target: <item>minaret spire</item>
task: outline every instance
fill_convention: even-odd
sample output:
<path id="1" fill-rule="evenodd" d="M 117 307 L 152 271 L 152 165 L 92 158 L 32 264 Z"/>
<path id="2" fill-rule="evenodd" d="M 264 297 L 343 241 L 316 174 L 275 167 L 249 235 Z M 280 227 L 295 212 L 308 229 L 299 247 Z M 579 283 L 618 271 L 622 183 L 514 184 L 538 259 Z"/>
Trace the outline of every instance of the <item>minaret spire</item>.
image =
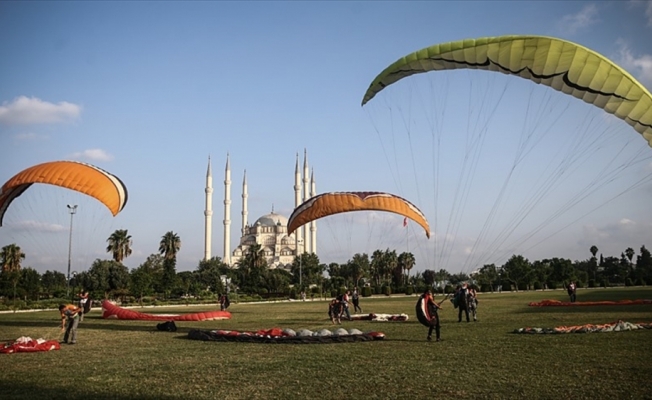
<path id="1" fill-rule="evenodd" d="M 243 238 L 246 234 L 247 218 L 248 213 L 247 204 L 248 193 L 247 188 L 247 183 L 246 170 L 245 168 L 244 173 L 242 191 L 242 220 L 241 235 Z"/>
<path id="2" fill-rule="evenodd" d="M 311 238 L 310 242 L 311 244 L 310 252 L 316 254 L 317 254 L 317 250 L 316 221 L 312 220 L 310 224 L 310 228 Z M 310 194 L 311 198 L 316 196 L 316 183 L 314 177 L 314 167 L 311 171 L 311 192 Z"/>
<path id="3" fill-rule="evenodd" d="M 206 177 L 205 198 L 205 209 L 204 213 L 205 217 L 205 237 L 204 256 L 204 260 L 209 260 L 211 256 L 212 228 L 212 195 L 213 191 L 212 182 L 211 159 L 209 154 L 208 160 L 208 164 Z"/>
<path id="4" fill-rule="evenodd" d="M 231 181 L 230 158 L 227 152 L 227 158 L 225 170 L 225 175 L 224 186 L 225 190 L 224 195 L 224 218 L 223 222 L 224 226 L 224 252 L 223 259 L 224 263 L 230 266 L 230 226 L 231 222 L 230 217 L 231 209 L 230 211 L 231 199 Z"/>
<path id="5" fill-rule="evenodd" d="M 307 156 L 307 151 L 304 147 L 303 179 L 303 202 L 307 201 L 310 197 L 309 190 L 310 192 L 309 173 L 308 163 Z M 310 238 L 309 224 L 302 227 L 304 240 L 304 248 L 304 252 L 309 252 L 311 248 Z"/>
<path id="6" fill-rule="evenodd" d="M 299 155 L 297 152 L 296 156 L 295 173 L 295 182 L 294 186 L 295 196 L 295 208 L 299 206 L 302 202 L 301 199 L 301 178 L 299 166 Z M 299 255 L 303 253 L 301 246 L 302 236 L 302 229 L 300 228 L 294 232 L 295 238 L 296 248 L 295 255 Z"/>

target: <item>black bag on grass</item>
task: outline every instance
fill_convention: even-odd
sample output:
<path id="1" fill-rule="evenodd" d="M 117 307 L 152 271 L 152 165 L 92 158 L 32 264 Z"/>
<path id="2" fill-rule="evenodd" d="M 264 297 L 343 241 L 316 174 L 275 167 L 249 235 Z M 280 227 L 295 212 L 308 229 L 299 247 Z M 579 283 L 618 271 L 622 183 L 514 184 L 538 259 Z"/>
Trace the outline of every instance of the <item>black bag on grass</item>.
<path id="1" fill-rule="evenodd" d="M 167 321 L 157 324 L 157 329 L 160 331 L 176 332 L 178 330 L 174 321 Z"/>

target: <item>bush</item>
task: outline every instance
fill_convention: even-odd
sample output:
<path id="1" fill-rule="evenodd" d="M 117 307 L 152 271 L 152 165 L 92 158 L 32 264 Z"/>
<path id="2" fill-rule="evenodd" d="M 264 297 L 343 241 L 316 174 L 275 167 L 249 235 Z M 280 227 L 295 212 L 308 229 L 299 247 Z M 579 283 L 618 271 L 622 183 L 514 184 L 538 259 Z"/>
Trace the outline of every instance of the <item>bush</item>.
<path id="1" fill-rule="evenodd" d="M 297 299 L 297 289 L 293 287 L 293 288 L 290 289 L 289 296 L 290 299 Z"/>
<path id="2" fill-rule="evenodd" d="M 330 293 L 331 298 L 333 298 L 337 297 L 338 294 L 337 291 L 338 290 L 332 289 Z"/>
<path id="3" fill-rule="evenodd" d="M 390 286 L 385 286 L 382 288 L 383 292 L 382 294 L 387 295 L 385 296 L 390 296 L 392 292 Z"/>
<path id="4" fill-rule="evenodd" d="M 539 281 L 535 281 L 533 284 L 533 289 L 536 290 L 541 290 L 543 289 L 543 285 Z"/>
<path id="5" fill-rule="evenodd" d="M 414 288 L 412 286 L 408 286 L 405 290 L 405 294 L 408 295 L 412 295 L 414 292 Z"/>
<path id="6" fill-rule="evenodd" d="M 603 288 L 609 287 L 608 286 L 608 285 L 607 281 L 603 279 L 601 282 L 600 286 Z"/>
<path id="7" fill-rule="evenodd" d="M 384 293 L 382 291 L 382 288 L 379 286 L 375 286 L 374 289 L 374 294 L 378 294 L 377 295 Z"/>
<path id="8" fill-rule="evenodd" d="M 368 286 L 366 286 L 362 288 L 362 296 L 365 297 L 371 297 L 372 293 L 372 288 Z"/>
<path id="9" fill-rule="evenodd" d="M 517 285 L 518 289 L 518 290 L 523 291 L 528 290 L 528 286 L 527 283 L 520 283 Z"/>
<path id="10" fill-rule="evenodd" d="M 645 286 L 645 281 L 641 278 L 640 277 L 636 279 L 636 285 L 639 286 Z"/>
<path id="11" fill-rule="evenodd" d="M 631 278 L 627 278 L 625 281 L 625 286 L 631 287 L 629 286 L 634 286 L 634 284 Z"/>
<path id="12" fill-rule="evenodd" d="M 591 288 L 595 288 L 596 286 L 596 281 L 594 279 L 590 279 L 588 283 L 588 287 Z"/>
<path id="13" fill-rule="evenodd" d="M 547 284 L 548 289 L 554 290 L 558 288 L 558 283 L 553 281 L 548 281 Z"/>
<path id="14" fill-rule="evenodd" d="M 455 288 L 451 285 L 446 285 L 443 290 L 445 294 L 449 294 L 454 293 Z"/>

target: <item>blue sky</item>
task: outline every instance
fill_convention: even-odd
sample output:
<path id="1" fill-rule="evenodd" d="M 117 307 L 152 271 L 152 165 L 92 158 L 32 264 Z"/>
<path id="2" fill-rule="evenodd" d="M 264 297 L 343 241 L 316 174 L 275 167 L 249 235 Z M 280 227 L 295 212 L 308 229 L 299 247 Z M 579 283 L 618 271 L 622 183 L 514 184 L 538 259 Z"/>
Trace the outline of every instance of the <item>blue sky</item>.
<path id="1" fill-rule="evenodd" d="M 69 217 L 65 204 L 81 204 L 75 219 L 73 270 L 85 270 L 92 259 L 104 256 L 106 232 L 127 228 L 133 239 L 133 254 L 124 264 L 135 268 L 157 250 L 160 237 L 171 229 L 183 239 L 177 269 L 192 270 L 203 255 L 204 180 L 208 155 L 213 159 L 214 192 L 213 255 L 222 256 L 222 183 L 226 154 L 230 153 L 232 170 L 232 244 L 237 241 L 240 222 L 240 185 L 244 169 L 248 171 L 249 223 L 272 209 L 289 217 L 294 206 L 293 185 L 295 156 L 306 148 L 317 182 L 317 191 L 374 190 L 397 193 L 424 209 L 436 239 L 428 241 L 412 224 L 404 231 L 399 217 L 372 214 L 335 217 L 318 224 L 318 253 L 323 262 L 344 262 L 355 253 L 388 247 L 415 252 L 418 270 L 433 268 L 467 272 L 487 262 L 501 263 L 514 252 L 533 259 L 557 256 L 585 260 L 593 243 L 605 254 L 617 256 L 627 247 L 651 246 L 652 219 L 646 206 L 652 197 L 650 153 L 635 152 L 646 144 L 630 127 L 557 92 L 513 78 L 473 76 L 475 89 L 485 87 L 493 94 L 485 101 L 506 107 L 496 111 L 467 111 L 486 102 L 482 99 L 465 100 L 467 74 L 416 77 L 360 107 L 362 96 L 375 75 L 398 58 L 428 45 L 454 40 L 509 34 L 551 35 L 579 43 L 616 61 L 650 89 L 652 77 L 652 1 L 583 2 L 50 2 L 0 2 L 0 144 L 4 151 L 0 164 L 1 182 L 27 167 L 45 161 L 75 159 L 95 164 L 119 176 L 129 188 L 129 203 L 116 219 L 88 199 L 35 187 L 11 205 L 0 233 L 0 245 L 16 242 L 27 252 L 26 266 L 66 271 Z M 511 142 L 489 141 L 473 175 L 456 170 L 460 140 L 451 139 L 438 157 L 440 168 L 436 175 L 414 173 L 432 168 L 434 154 L 423 150 L 430 145 L 416 132 L 437 112 L 446 117 L 441 132 L 458 129 L 452 121 L 480 122 L 492 118 L 492 129 L 502 132 L 529 122 L 516 108 L 531 100 L 543 113 L 537 129 L 557 123 L 555 130 L 594 133 L 604 128 L 621 139 L 586 156 L 593 164 L 577 165 L 574 175 L 559 177 L 546 200 L 539 202 L 515 228 L 501 226 L 526 200 L 515 192 L 534 176 L 544 176 L 540 168 L 557 153 L 558 138 L 542 144 L 527 157 L 530 166 L 518 172 L 503 200 L 496 201 L 512 156 L 500 153 Z M 640 162 L 598 185 L 595 192 L 538 230 L 595 172 L 636 156 Z M 454 197 L 461 178 L 470 179 L 468 196 Z M 608 161 L 618 146 L 626 147 L 619 161 Z M 439 104 L 440 110 L 418 115 L 431 102 Z M 561 116 L 570 107 L 579 107 L 568 120 Z M 491 220 L 491 204 L 498 204 L 501 211 Z M 508 91 L 508 100 L 496 100 L 503 89 Z M 554 114 L 545 104 L 548 95 L 554 104 Z M 407 116 L 410 127 L 398 122 Z M 436 202 L 434 179 L 439 183 Z M 417 95 L 421 100 L 403 101 Z"/>

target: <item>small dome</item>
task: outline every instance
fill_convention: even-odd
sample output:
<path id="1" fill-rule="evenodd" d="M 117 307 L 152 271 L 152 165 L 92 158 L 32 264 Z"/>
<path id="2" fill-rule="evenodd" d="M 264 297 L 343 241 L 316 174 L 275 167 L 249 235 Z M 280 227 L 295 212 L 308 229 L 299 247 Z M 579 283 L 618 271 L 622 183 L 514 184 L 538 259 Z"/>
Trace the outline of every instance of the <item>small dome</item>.
<path id="1" fill-rule="evenodd" d="M 256 225 L 267 226 L 271 226 L 271 227 L 275 226 L 279 224 L 283 226 L 287 226 L 288 219 L 282 215 L 271 212 L 272 213 L 259 217 L 255 224 Z"/>

